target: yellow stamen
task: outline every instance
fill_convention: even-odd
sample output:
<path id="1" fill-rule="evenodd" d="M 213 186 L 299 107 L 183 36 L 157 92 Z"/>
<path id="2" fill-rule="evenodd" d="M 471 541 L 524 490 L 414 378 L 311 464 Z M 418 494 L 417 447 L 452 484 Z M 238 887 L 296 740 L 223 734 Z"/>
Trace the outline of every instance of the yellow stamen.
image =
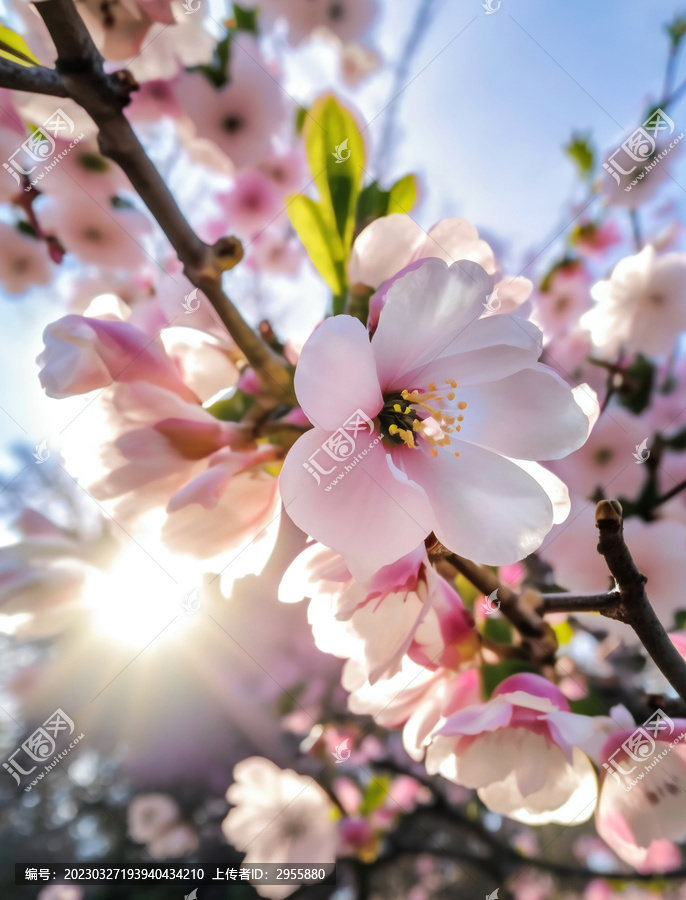
<path id="1" fill-rule="evenodd" d="M 428 390 L 432 392 L 435 392 L 437 388 L 435 382 L 429 382 L 428 386 Z"/>
<path id="2" fill-rule="evenodd" d="M 389 427 L 389 433 L 392 435 L 399 433 L 399 428 L 397 424 L 391 424 Z"/>
<path id="3" fill-rule="evenodd" d="M 435 458 L 438 456 L 438 452 L 435 447 L 431 447 L 430 450 L 431 455 Z"/>
<path id="4" fill-rule="evenodd" d="M 454 454 L 456 456 L 454 457 L 459 457 L 460 455 L 461 454 L 457 451 L 456 450 Z"/>
<path id="5" fill-rule="evenodd" d="M 402 409 L 400 405 L 400 404 L 395 403 L 393 407 L 394 411 L 400 413 L 402 412 Z"/>
<path id="6" fill-rule="evenodd" d="M 468 404 L 464 401 L 460 401 L 457 405 L 460 410 L 462 410 L 466 409 L 467 405 Z"/>
<path id="7" fill-rule="evenodd" d="M 447 395 L 447 399 L 450 401 L 454 400 L 455 396 L 455 393 L 453 392 L 449 392 Z"/>

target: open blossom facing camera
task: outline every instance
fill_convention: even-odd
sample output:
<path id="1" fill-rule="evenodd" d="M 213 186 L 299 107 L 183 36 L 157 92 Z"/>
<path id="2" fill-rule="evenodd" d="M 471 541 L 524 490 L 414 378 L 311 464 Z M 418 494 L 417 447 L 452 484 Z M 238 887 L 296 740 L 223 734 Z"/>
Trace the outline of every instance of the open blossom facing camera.
<path id="1" fill-rule="evenodd" d="M 479 265 L 467 260 L 448 266 L 438 258 L 415 262 L 382 288 L 378 325 L 371 340 L 359 320 L 337 315 L 321 324 L 303 348 L 294 382 L 302 408 L 314 426 L 291 449 L 281 474 L 281 490 L 289 516 L 305 531 L 342 555 L 354 577 L 364 578 L 414 549 L 432 530 L 446 547 L 477 561 L 493 565 L 513 563 L 537 549 L 555 520 L 553 500 L 565 493 L 561 483 L 545 481 L 533 461 L 562 457 L 585 443 L 590 423 L 570 388 L 552 370 L 538 363 L 542 339 L 537 327 L 508 315 L 480 318 L 493 281 Z M 340 443 L 352 421 L 358 447 L 367 451 L 356 465 L 345 472 Z"/>
<path id="2" fill-rule="evenodd" d="M 247 865 L 272 862 L 283 866 L 334 862 L 336 852 L 337 830 L 333 815 L 335 808 L 326 793 L 312 778 L 299 775 L 291 769 L 283 770 L 266 758 L 251 757 L 241 761 L 234 769 L 234 782 L 227 791 L 226 798 L 233 806 L 221 826 L 227 841 L 240 850 L 248 850 L 243 862 Z M 273 900 L 287 897 L 296 890 L 297 886 L 258 886 L 258 893 Z"/>
<path id="3" fill-rule="evenodd" d="M 590 329 L 594 343 L 610 356 L 620 348 L 628 352 L 641 352 L 649 354 L 669 353 L 673 347 L 677 334 L 686 328 L 686 253 L 668 253 L 660 257 L 649 244 L 639 254 L 622 259 L 615 267 L 609 280 L 600 281 L 590 290 L 596 305 L 582 318 L 582 325 Z"/>
<path id="4" fill-rule="evenodd" d="M 459 710 L 434 732 L 427 753 L 427 770 L 476 790 L 480 798 L 491 810 L 530 824 L 584 822 L 594 813 L 597 789 L 596 778 L 590 760 L 575 745 L 591 737 L 593 719 L 570 712 L 566 698 L 553 684 L 538 675 L 522 674 L 509 677 L 498 685 L 490 701 Z"/>

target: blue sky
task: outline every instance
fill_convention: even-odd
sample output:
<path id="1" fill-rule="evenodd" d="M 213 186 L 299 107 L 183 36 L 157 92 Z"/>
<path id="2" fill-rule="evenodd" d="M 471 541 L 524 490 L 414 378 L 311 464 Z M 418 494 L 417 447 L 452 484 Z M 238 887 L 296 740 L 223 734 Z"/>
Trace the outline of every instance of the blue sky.
<path id="1" fill-rule="evenodd" d="M 398 128 L 391 167 L 381 174 L 385 184 L 410 171 L 420 174 L 423 198 L 413 214 L 425 228 L 447 215 L 462 215 L 508 247 L 511 272 L 527 247 L 543 247 L 570 217 L 564 208 L 576 190 L 573 167 L 561 149 L 574 130 L 590 131 L 604 156 L 641 122 L 647 102 L 659 96 L 668 46 L 662 25 L 680 11 L 686 12 L 686 2 L 631 0 L 600 3 L 589 0 L 562 3 L 551 0 L 502 0 L 499 11 L 487 16 L 480 0 L 435 0 L 436 14 L 409 68 L 408 86 L 395 102 Z M 40 333 L 44 325 L 61 314 L 58 300 L 47 291 L 35 291 L 23 301 L 0 299 L 0 349 L 5 375 L 0 393 L 0 404 L 28 431 L 28 437 L 5 416 L 0 416 L 0 442 L 3 447 L 20 438 L 36 444 L 74 414 L 61 404 L 44 400 L 37 383 L 34 359 L 41 346 Z M 310 46 L 286 57 L 286 87 L 299 102 L 309 103 L 317 91 L 336 84 L 336 68 L 321 47 Z M 413 24 L 418 0 L 385 0 L 372 40 L 388 61 L 395 62 Z M 385 116 L 379 115 L 390 99 L 392 74 L 388 72 L 373 77 L 359 90 L 348 93 L 367 121 L 377 116 L 370 129 L 372 145 L 378 140 Z M 682 156 L 671 168 L 676 182 L 670 193 L 681 204 L 686 188 L 686 159 Z M 678 131 L 686 128 L 686 100 L 671 111 Z M 686 59 L 678 79 L 686 76 Z"/>

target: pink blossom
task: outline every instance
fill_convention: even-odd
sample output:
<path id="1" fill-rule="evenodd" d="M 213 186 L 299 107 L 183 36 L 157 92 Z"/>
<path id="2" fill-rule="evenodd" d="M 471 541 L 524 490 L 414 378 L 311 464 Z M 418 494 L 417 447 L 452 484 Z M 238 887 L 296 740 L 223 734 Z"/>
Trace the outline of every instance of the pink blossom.
<path id="1" fill-rule="evenodd" d="M 47 326 L 43 335 L 45 346 L 37 361 L 42 367 L 40 374 L 41 383 L 49 397 L 62 398 L 106 387 L 114 382 L 124 383 L 143 380 L 175 392 L 188 401 L 197 399 L 182 380 L 176 367 L 165 351 L 160 338 L 152 338 L 127 322 L 106 320 L 73 315 L 68 315 Z"/>
<path id="2" fill-rule="evenodd" d="M 271 862 L 281 865 L 300 864 L 304 861 L 315 863 L 330 863 L 336 858 L 337 830 L 331 814 L 334 807 L 324 790 L 311 778 L 299 775 L 291 769 L 282 770 L 271 761 L 260 757 L 251 757 L 240 762 L 234 768 L 234 782 L 227 791 L 227 799 L 233 806 L 221 826 L 227 841 L 240 850 L 247 850 L 243 863 L 248 866 L 257 863 Z M 277 900 L 287 897 L 296 890 L 296 886 L 258 886 L 259 895 Z"/>
<path id="3" fill-rule="evenodd" d="M 46 244 L 37 238 L 23 233 L 17 228 L 0 222 L 0 282 L 7 293 L 15 296 L 20 295 L 35 286 L 48 284 L 53 277 L 54 267 L 50 259 Z"/>
<path id="4" fill-rule="evenodd" d="M 529 824 L 584 822 L 593 814 L 596 798 L 596 779 L 590 761 L 575 745 L 592 734 L 592 719 L 569 712 L 568 701 L 555 686 L 540 676 L 529 674 L 512 675 L 500 683 L 487 703 L 471 706 L 454 713 L 433 733 L 426 757 L 427 772 L 441 775 L 457 783 L 477 790 L 479 797 L 491 810 Z"/>
<path id="5" fill-rule="evenodd" d="M 257 170 L 246 170 L 238 175 L 229 192 L 218 195 L 217 199 L 223 210 L 224 215 L 221 220 L 208 223 L 208 234 L 212 242 L 228 232 L 245 237 L 249 237 L 269 225 L 284 208 L 280 193 L 272 180 Z"/>
<path id="6" fill-rule="evenodd" d="M 654 428 L 649 416 L 637 416 L 618 406 L 610 406 L 596 421 L 584 445 L 564 459 L 551 462 L 548 466 L 569 488 L 572 495 L 587 498 L 593 496 L 599 488 L 607 495 L 636 498 L 646 478 L 645 466 L 638 462 L 634 454 L 644 439 L 648 439 L 648 448 L 652 443 Z"/>
<path id="7" fill-rule="evenodd" d="M 615 221 L 609 220 L 600 224 L 592 222 L 587 222 L 578 226 L 573 233 L 573 244 L 579 252 L 590 257 L 603 256 L 606 251 L 620 243 L 622 239 L 621 231 Z"/>
<path id="8" fill-rule="evenodd" d="M 601 788 L 596 817 L 596 826 L 599 834 L 620 858 L 640 872 L 671 870 L 679 866 L 679 854 L 672 844 L 686 839 L 686 809 L 682 800 L 686 776 L 686 719 L 661 721 L 661 727 L 654 735 L 652 730 L 644 734 L 636 729 L 616 729 L 603 745 L 600 756 L 606 772 Z M 624 744 L 629 739 L 633 740 L 631 756 Z"/>
<path id="9" fill-rule="evenodd" d="M 84 893 L 83 889 L 79 887 L 68 885 L 52 885 L 42 889 L 38 895 L 38 900 L 82 900 Z"/>
<path id="10" fill-rule="evenodd" d="M 254 165 L 269 154 L 272 134 L 279 127 L 284 115 L 284 94 L 278 83 L 268 71 L 255 42 L 242 34 L 240 38 L 233 38 L 232 45 L 230 81 L 218 91 L 201 73 L 188 73 L 180 77 L 178 85 L 178 97 L 186 113 L 194 122 L 198 137 L 211 141 L 226 155 L 237 168 Z"/>
<path id="11" fill-rule="evenodd" d="M 653 247 L 649 245 L 636 255 L 624 258 L 615 266 L 609 279 L 596 283 L 590 292 L 597 304 L 583 318 L 581 324 L 591 331 L 593 342 L 604 354 L 613 355 L 620 348 L 629 353 L 642 352 L 649 355 L 668 353 L 672 350 L 677 333 L 686 329 L 686 253 L 674 253 L 657 255 Z"/>
<path id="12" fill-rule="evenodd" d="M 371 26 L 378 12 L 377 0 L 310 0 L 293 0 L 286 4 L 278 0 L 246 0 L 244 6 L 259 9 L 260 20 L 272 25 L 282 16 L 288 24 L 288 40 L 293 45 L 299 44 L 319 29 L 324 29 L 345 42 L 356 40 Z"/>
<path id="13" fill-rule="evenodd" d="M 304 249 L 302 244 L 294 235 L 283 235 L 271 229 L 267 229 L 254 237 L 249 246 L 248 251 L 247 262 L 251 267 L 268 274 L 293 276 L 298 273 L 304 258 Z"/>
<path id="14" fill-rule="evenodd" d="M 286 602 L 308 595 L 312 597 L 308 614 L 317 646 L 323 651 L 360 662 L 371 684 L 392 677 L 400 670 L 404 654 L 429 668 L 450 667 L 456 669 L 472 658 L 479 648 L 478 638 L 473 628 L 473 621 L 456 592 L 429 564 L 423 548 L 378 572 L 372 580 L 363 584 L 354 581 L 342 558 L 330 550 L 315 544 L 300 555 L 285 574 L 279 596 Z"/>
<path id="15" fill-rule="evenodd" d="M 143 246 L 145 237 L 151 230 L 150 222 L 146 215 L 136 209 L 101 206 L 87 195 L 80 193 L 72 196 L 68 207 L 53 197 L 37 211 L 39 222 L 45 233 L 56 237 L 69 253 L 73 253 L 82 263 L 107 267 L 133 269 L 142 265 L 147 259 Z"/>
<path id="16" fill-rule="evenodd" d="M 432 530 L 448 548 L 486 564 L 515 563 L 538 547 L 555 520 L 553 504 L 531 460 L 562 457 L 584 443 L 590 423 L 570 388 L 551 370 L 536 362 L 540 354 L 540 332 L 534 326 L 506 315 L 478 319 L 493 282 L 480 266 L 467 260 L 449 267 L 441 260 L 429 259 L 414 264 L 383 288 L 384 304 L 371 343 L 361 322 L 348 316 L 335 316 L 321 324 L 302 349 L 294 384 L 302 408 L 315 427 L 300 438 L 290 451 L 281 473 L 281 489 L 289 515 L 299 527 L 342 555 L 353 575 L 362 579 L 414 549 Z M 325 486 L 344 469 L 322 450 L 355 415 L 361 465 L 345 473 L 343 483 Z M 324 481 L 310 474 L 312 458 L 319 465 Z"/>
<path id="17" fill-rule="evenodd" d="M 441 259 L 449 264 L 459 260 L 470 260 L 479 264 L 489 275 L 496 272 L 495 258 L 490 246 L 479 238 L 476 228 L 464 219 L 452 218 L 443 220 L 426 232 L 407 214 L 393 213 L 372 222 L 362 231 L 354 243 L 348 268 L 350 285 L 363 284 L 376 289 L 411 263 L 430 257 Z M 500 279 L 495 286 L 492 303 L 499 312 L 511 312 L 528 298 L 532 288 L 531 281 L 522 277 Z M 370 323 L 374 328 L 378 315 L 378 303 L 384 294 L 380 291 L 372 301 L 370 309 Z"/>
<path id="18" fill-rule="evenodd" d="M 166 794 L 152 793 L 138 795 L 130 802 L 127 813 L 127 825 L 128 833 L 132 840 L 138 843 L 149 843 L 157 838 L 167 831 L 179 821 L 180 815 L 180 810 L 174 799 Z"/>
<path id="19" fill-rule="evenodd" d="M 531 317 L 541 328 L 546 338 L 559 337 L 572 331 L 576 325 L 580 316 L 591 307 L 590 287 L 591 283 L 590 275 L 580 262 L 574 261 L 557 268 L 546 285 L 534 297 L 534 311 Z"/>

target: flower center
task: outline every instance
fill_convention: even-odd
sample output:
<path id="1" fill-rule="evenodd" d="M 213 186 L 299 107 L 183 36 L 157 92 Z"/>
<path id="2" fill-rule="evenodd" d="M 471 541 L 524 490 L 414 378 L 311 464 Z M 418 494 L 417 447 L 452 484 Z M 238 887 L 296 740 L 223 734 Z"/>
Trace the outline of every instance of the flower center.
<path id="1" fill-rule="evenodd" d="M 464 419 L 463 411 L 468 404 L 464 401 L 456 401 L 455 389 L 458 383 L 453 379 L 445 378 L 446 388 L 437 389 L 436 384 L 432 382 L 428 384 L 426 392 L 415 389 L 411 391 L 405 390 L 388 395 L 378 417 L 381 431 L 395 445 L 405 444 L 408 448 L 416 449 L 420 440 L 426 441 L 433 457 L 438 456 L 438 448 L 451 445 L 450 435 L 461 430 L 461 423 Z M 460 455 L 458 451 L 454 451 L 455 457 Z"/>

